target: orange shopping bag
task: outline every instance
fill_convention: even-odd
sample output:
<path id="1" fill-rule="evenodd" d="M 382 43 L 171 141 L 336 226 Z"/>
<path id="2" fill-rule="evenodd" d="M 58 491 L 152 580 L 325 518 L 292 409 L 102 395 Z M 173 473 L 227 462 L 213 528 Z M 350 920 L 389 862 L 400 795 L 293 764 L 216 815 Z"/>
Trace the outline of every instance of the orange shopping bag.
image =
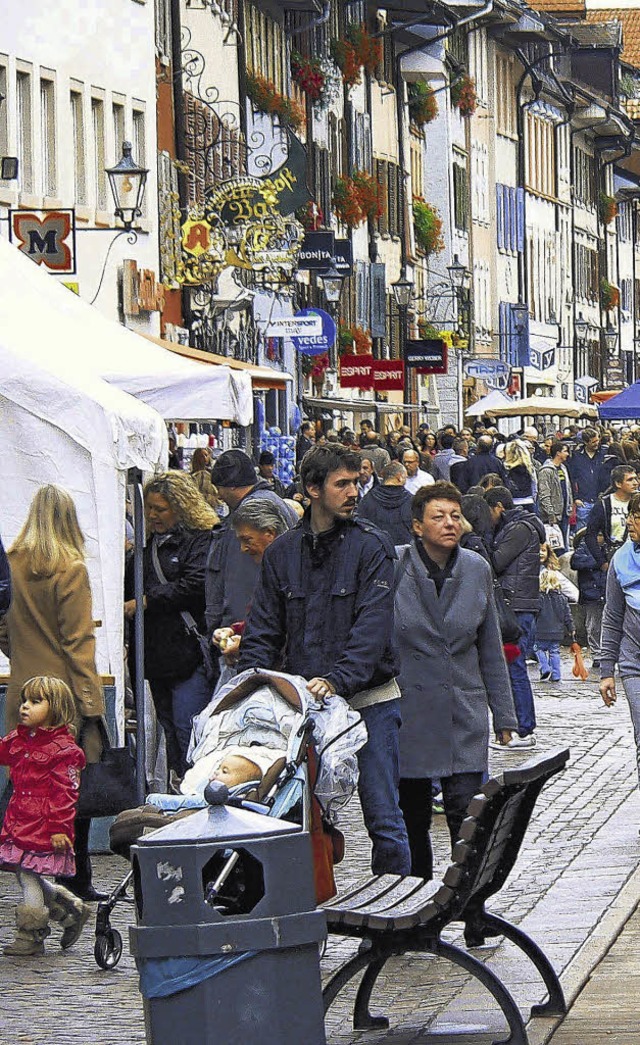
<path id="1" fill-rule="evenodd" d="M 570 645 L 570 650 L 574 655 L 574 664 L 572 670 L 572 674 L 583 681 L 587 679 L 589 674 L 588 670 L 585 666 L 580 645 L 576 641 Z"/>

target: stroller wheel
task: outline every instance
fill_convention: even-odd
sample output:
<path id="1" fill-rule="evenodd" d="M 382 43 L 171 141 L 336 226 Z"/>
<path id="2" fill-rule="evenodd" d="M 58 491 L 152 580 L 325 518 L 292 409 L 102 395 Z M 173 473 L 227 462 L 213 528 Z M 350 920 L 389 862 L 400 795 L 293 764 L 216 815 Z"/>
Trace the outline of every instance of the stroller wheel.
<path id="1" fill-rule="evenodd" d="M 94 947 L 94 955 L 96 963 L 103 969 L 111 969 L 115 968 L 121 958 L 123 947 L 123 943 L 121 935 L 117 930 L 111 928 L 104 933 L 97 936 Z"/>

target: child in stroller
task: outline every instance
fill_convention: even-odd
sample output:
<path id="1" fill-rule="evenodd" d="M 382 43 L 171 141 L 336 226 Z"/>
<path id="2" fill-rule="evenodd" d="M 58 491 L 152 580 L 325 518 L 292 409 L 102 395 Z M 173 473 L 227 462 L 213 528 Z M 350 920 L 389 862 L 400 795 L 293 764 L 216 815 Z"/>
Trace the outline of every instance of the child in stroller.
<path id="1" fill-rule="evenodd" d="M 357 751 L 368 739 L 363 721 L 342 698 L 334 696 L 325 704 L 319 703 L 308 691 L 303 678 L 278 672 L 249 669 L 227 682 L 194 721 L 188 757 L 192 764 L 182 782 L 179 795 L 150 795 L 145 806 L 119 814 L 110 829 L 111 850 L 128 858 L 130 847 L 143 832 L 161 827 L 177 816 L 185 816 L 206 806 L 205 790 L 212 780 L 229 788 L 227 802 L 300 824 L 301 829 L 309 831 L 313 851 L 317 901 L 322 902 L 336 893 L 332 864 L 342 857 L 342 837 L 335 827 L 338 812 L 357 788 Z M 110 924 L 109 916 L 120 899 L 133 903 L 127 893 L 132 877 L 131 872 L 98 908 L 94 954 L 101 968 L 115 968 L 123 951 L 121 936 Z M 234 772 L 227 780 L 220 780 L 222 766 Z"/>

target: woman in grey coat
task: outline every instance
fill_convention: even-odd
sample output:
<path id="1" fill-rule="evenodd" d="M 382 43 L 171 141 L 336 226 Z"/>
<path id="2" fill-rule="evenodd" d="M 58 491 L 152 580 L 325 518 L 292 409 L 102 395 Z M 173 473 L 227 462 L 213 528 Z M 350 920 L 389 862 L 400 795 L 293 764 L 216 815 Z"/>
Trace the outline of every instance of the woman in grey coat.
<path id="1" fill-rule="evenodd" d="M 412 503 L 414 543 L 398 549 L 395 607 L 395 638 L 401 661 L 402 721 L 400 736 L 400 801 L 410 841 L 413 875 L 431 879 L 433 868 L 429 833 L 432 811 L 432 778 L 441 779 L 445 812 L 453 845 L 470 799 L 478 790 L 488 766 L 489 708 L 499 743 L 507 744 L 517 724 L 494 598 L 491 567 L 475 552 L 458 547 L 461 531 L 461 496 L 451 483 L 440 482 L 417 491 Z"/>

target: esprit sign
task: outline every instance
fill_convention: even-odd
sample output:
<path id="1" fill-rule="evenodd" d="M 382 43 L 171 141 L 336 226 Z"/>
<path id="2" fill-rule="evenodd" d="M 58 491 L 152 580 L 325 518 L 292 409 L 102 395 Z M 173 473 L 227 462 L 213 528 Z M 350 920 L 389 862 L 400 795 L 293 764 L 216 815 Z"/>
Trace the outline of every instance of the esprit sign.
<path id="1" fill-rule="evenodd" d="M 404 371 L 404 365 L 402 360 L 373 360 L 373 386 L 376 391 L 403 391 L 405 386 Z"/>
<path id="2" fill-rule="evenodd" d="M 357 388 L 367 390 L 373 389 L 373 367 L 374 363 L 372 355 L 346 355 L 340 356 L 340 375 L 339 380 L 342 388 Z"/>

